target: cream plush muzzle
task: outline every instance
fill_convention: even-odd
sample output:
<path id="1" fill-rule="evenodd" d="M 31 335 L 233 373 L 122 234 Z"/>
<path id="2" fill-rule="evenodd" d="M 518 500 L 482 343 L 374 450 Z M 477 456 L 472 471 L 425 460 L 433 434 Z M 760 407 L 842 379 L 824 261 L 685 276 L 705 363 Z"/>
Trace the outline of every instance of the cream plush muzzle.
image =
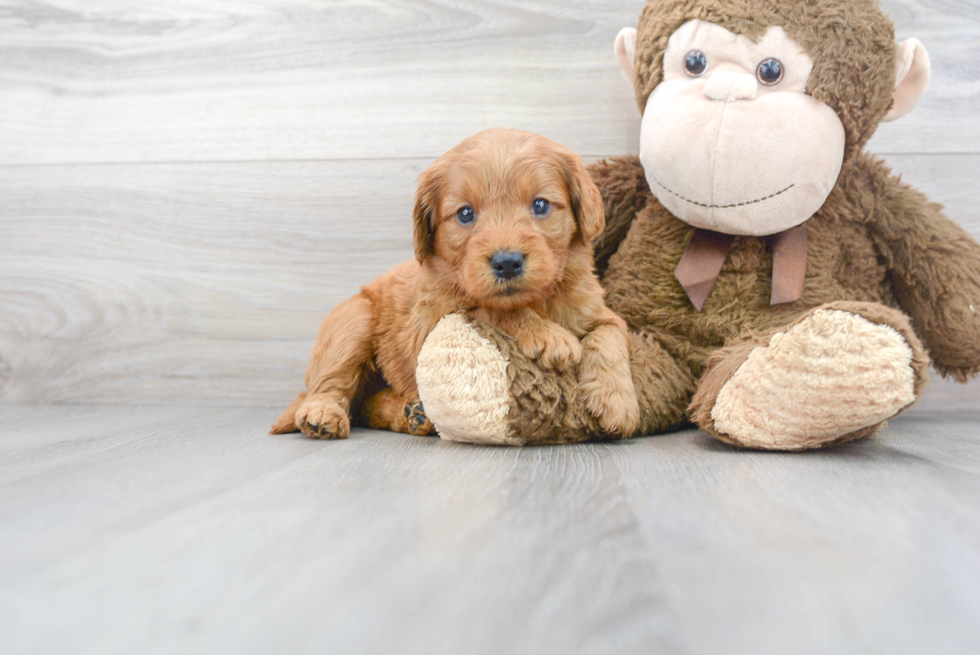
<path id="1" fill-rule="evenodd" d="M 671 213 L 695 227 L 736 235 L 764 236 L 777 233 L 807 221 L 824 203 L 839 176 L 844 154 L 845 132 L 835 111 L 805 93 L 813 61 L 778 27 L 771 27 L 758 43 L 710 23 L 694 19 L 672 34 L 664 58 L 664 80 L 648 98 L 641 126 L 640 157 L 651 190 Z M 755 77 L 759 63 L 770 57 L 781 61 L 784 77 L 774 86 L 766 86 Z M 708 67 L 696 78 L 685 72 L 684 60 L 693 49 L 705 53 Z"/>

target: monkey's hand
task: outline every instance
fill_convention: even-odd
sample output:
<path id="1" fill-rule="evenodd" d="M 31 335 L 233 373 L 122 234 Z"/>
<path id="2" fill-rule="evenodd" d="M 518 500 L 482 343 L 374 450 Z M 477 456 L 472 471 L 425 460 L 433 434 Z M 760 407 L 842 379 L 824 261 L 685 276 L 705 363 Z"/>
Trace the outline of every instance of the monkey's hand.
<path id="1" fill-rule="evenodd" d="M 939 205 L 929 202 L 923 194 L 892 177 L 887 177 L 884 186 L 887 196 L 870 228 L 885 255 L 899 304 L 911 319 L 914 330 L 925 342 L 936 369 L 943 375 L 963 382 L 980 372 L 980 247 L 968 233 L 944 215 Z"/>
<path id="2" fill-rule="evenodd" d="M 606 224 L 603 233 L 594 241 L 595 265 L 597 273 L 601 276 L 606 269 L 610 256 L 616 252 L 620 244 L 627 234 L 635 216 L 653 197 L 646 180 L 641 162 L 637 156 L 624 156 L 595 162 L 587 167 L 590 176 L 602 194 Z"/>

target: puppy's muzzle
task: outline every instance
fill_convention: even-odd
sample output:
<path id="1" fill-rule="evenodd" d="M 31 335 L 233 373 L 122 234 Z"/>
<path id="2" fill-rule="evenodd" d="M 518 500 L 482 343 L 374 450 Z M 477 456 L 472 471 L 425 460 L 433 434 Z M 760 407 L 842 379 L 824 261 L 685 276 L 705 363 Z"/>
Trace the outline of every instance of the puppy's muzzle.
<path id="1" fill-rule="evenodd" d="M 495 276 L 500 280 L 510 280 L 519 277 L 524 273 L 525 261 L 525 257 L 523 253 L 511 250 L 502 250 L 494 253 L 490 258 L 490 266 Z"/>

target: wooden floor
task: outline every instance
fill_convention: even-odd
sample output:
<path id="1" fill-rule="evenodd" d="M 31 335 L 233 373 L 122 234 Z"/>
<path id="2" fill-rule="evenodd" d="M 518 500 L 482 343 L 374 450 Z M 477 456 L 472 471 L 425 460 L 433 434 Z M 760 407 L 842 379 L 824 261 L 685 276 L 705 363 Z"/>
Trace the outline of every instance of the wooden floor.
<path id="1" fill-rule="evenodd" d="M 735 451 L 693 431 L 612 444 L 517 449 L 473 447 L 390 433 L 355 431 L 348 441 L 322 442 L 264 433 L 276 412 L 257 408 L 182 408 L 0 406 L 0 628 L 4 653 L 548 653 L 976 653 L 980 627 L 980 414 L 901 416 L 883 436 L 825 452 L 782 454 Z"/>

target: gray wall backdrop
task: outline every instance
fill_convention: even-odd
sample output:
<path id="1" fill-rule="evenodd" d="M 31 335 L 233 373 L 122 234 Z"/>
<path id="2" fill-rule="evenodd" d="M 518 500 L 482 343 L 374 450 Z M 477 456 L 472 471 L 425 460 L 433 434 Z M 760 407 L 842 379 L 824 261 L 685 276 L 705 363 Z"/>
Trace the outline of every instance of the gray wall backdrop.
<path id="1" fill-rule="evenodd" d="M 305 363 L 318 324 L 328 310 L 377 275 L 411 255 L 409 214 L 415 178 L 432 160 L 468 134 L 501 124 L 539 132 L 590 158 L 636 152 L 639 115 L 611 51 L 618 29 L 634 24 L 643 0 L 436 1 L 382 0 L 186 0 L 113 2 L 92 0 L 0 0 L 0 403 L 282 404 L 300 389 Z M 925 99 L 912 114 L 880 129 L 870 146 L 980 238 L 980 4 L 975 0 L 887 0 L 899 37 L 918 36 L 932 55 L 935 77 Z M 980 383 L 965 387 L 935 383 L 920 408 L 974 407 Z"/>

